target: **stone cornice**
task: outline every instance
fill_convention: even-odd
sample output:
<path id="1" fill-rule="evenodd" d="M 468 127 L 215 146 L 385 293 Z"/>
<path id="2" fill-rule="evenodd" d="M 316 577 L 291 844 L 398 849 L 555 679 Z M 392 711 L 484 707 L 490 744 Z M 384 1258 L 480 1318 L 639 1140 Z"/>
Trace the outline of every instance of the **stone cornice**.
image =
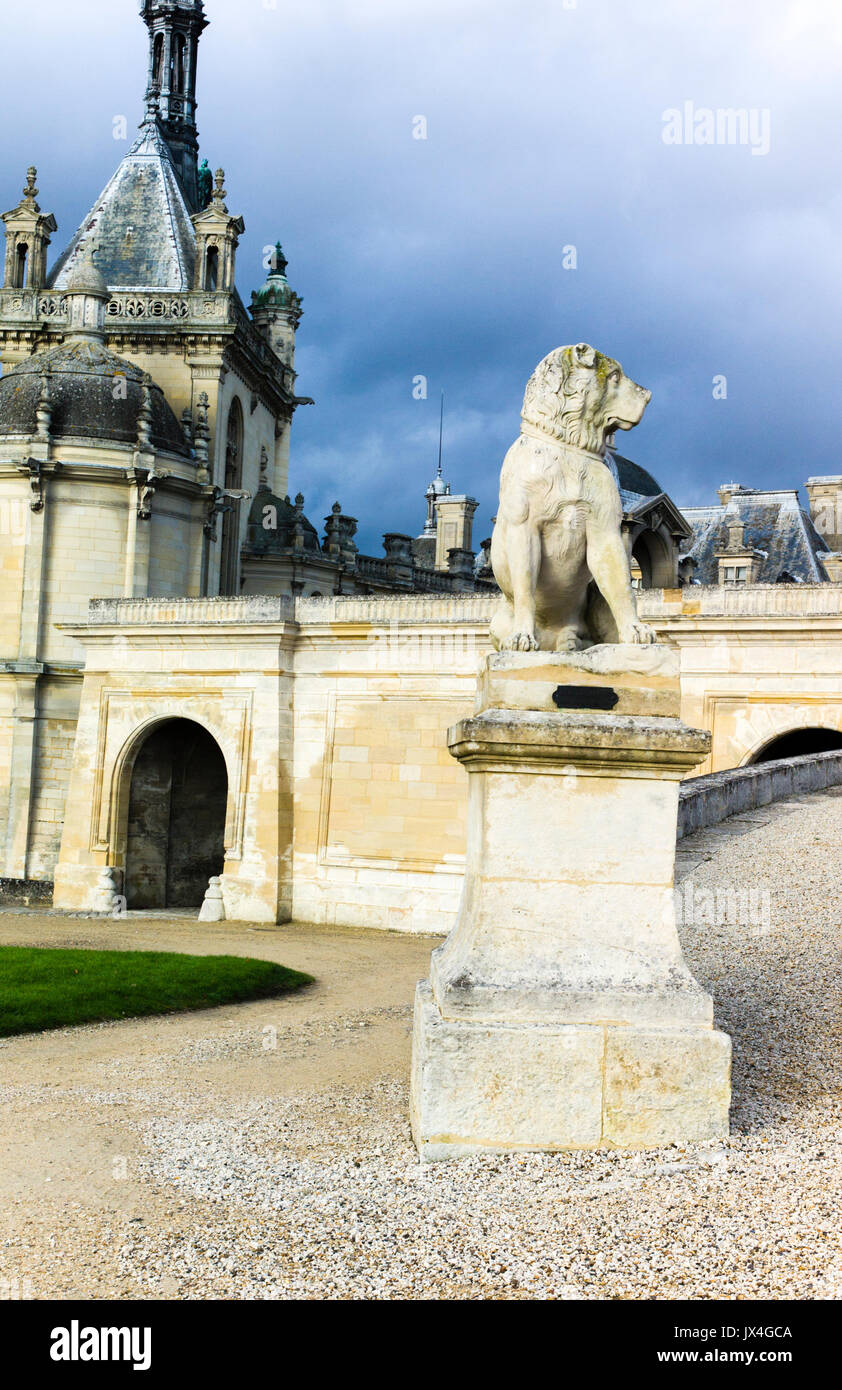
<path id="1" fill-rule="evenodd" d="M 135 482 L 135 472 L 132 462 L 134 450 L 128 449 L 125 464 L 97 464 L 78 462 L 68 462 L 54 458 L 42 464 L 41 469 L 43 477 L 54 476 L 64 482 L 97 482 L 102 484 L 126 487 Z M 194 478 L 170 474 L 161 480 L 157 488 L 162 494 L 168 492 L 199 498 L 203 491 Z M 19 476 L 23 465 L 27 463 L 27 458 L 16 460 L 0 459 L 0 477 Z M 184 460 L 176 456 L 156 453 L 156 462 L 170 462 L 184 466 Z M 102 441 L 91 441 L 92 448 L 96 445 L 102 446 Z"/>
<path id="2" fill-rule="evenodd" d="M 448 731 L 450 753 L 470 770 L 497 771 L 525 771 L 568 776 L 572 767 L 586 775 L 605 776 L 659 777 L 677 781 L 698 765 L 710 751 L 712 737 L 707 731 L 691 728 L 676 718 L 655 718 L 574 711 L 550 713 L 494 709 L 460 722 Z"/>

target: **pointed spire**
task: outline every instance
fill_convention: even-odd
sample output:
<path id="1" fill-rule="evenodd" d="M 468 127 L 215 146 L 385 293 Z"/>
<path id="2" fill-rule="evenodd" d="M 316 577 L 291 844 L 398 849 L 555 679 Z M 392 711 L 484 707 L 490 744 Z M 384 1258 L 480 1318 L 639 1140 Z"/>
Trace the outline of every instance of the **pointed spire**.
<path id="1" fill-rule="evenodd" d="M 198 138 L 196 126 L 196 89 L 198 50 L 201 34 L 208 24 L 202 0 L 142 0 L 141 15 L 149 33 L 149 51 L 146 96 L 146 122 L 155 121 L 170 150 L 174 164 L 180 176 L 191 211 L 198 210 Z"/>

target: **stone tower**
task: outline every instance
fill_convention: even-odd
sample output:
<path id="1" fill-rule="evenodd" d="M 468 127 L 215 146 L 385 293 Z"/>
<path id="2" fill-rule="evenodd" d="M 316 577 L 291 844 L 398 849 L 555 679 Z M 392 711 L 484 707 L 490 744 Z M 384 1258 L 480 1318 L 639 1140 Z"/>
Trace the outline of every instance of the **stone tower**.
<path id="1" fill-rule="evenodd" d="M 36 185 L 37 171 L 33 166 L 27 170 L 27 178 L 21 202 L 13 209 L 1 216 L 6 228 L 5 286 L 21 291 L 42 289 L 46 280 L 46 256 L 52 233 L 58 229 L 55 219 L 51 214 L 43 214 L 36 200 L 38 192 Z"/>
<path id="2" fill-rule="evenodd" d="M 36 170 L 28 170 L 22 200 L 4 216 L 6 243 L 0 301 L 0 566 L 4 579 L 0 605 L 0 877 L 24 884 L 50 880 L 58 852 L 82 684 L 81 651 L 72 633 L 93 598 L 171 598 L 240 595 L 249 499 L 265 484 L 282 498 L 288 490 L 289 433 L 296 406 L 293 342 L 301 305 L 281 273 L 252 321 L 236 288 L 237 250 L 244 222 L 227 208 L 223 170 L 214 179 L 198 168 L 196 100 L 198 41 L 208 23 L 201 0 L 144 0 L 139 12 L 150 34 L 146 102 L 139 134 L 48 273 L 47 251 L 57 223 L 37 203 Z"/>
<path id="3" fill-rule="evenodd" d="M 200 211 L 198 179 L 198 134 L 196 124 L 196 91 L 198 48 L 201 35 L 208 24 L 202 0 L 142 0 L 141 13 L 149 31 L 149 62 L 146 100 L 148 108 L 156 109 L 160 129 L 173 157 L 191 212 Z"/>
<path id="4" fill-rule="evenodd" d="M 137 138 L 47 275 L 46 252 L 56 221 L 36 203 L 35 169 L 28 173 L 22 202 L 3 217 L 7 235 L 4 284 L 0 289 L 0 357 L 6 371 L 37 353 L 62 343 L 70 326 L 67 288 L 79 265 L 91 254 L 110 294 L 105 315 L 106 346 L 158 382 L 177 420 L 183 420 L 204 457 L 196 479 L 204 488 L 202 521 L 208 543 L 198 589 L 209 596 L 241 592 L 240 551 L 247 528 L 248 507 L 222 495 L 225 491 L 255 495 L 262 478 L 261 459 L 267 459 L 266 481 L 281 498 L 288 490 L 289 438 L 294 410 L 303 401 L 295 395 L 294 338 L 302 303 L 289 286 L 279 261 L 256 298 L 253 322 L 236 288 L 237 250 L 245 223 L 227 207 L 222 169 L 213 177 L 197 166 L 196 95 L 199 40 L 208 23 L 202 0 L 144 0 L 140 14 L 149 32 L 146 108 Z"/>

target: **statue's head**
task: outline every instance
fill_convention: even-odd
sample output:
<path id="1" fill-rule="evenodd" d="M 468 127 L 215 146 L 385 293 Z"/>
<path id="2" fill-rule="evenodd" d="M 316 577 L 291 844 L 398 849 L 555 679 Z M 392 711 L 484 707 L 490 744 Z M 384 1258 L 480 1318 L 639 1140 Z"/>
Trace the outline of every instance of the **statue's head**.
<path id="1" fill-rule="evenodd" d="M 619 363 L 584 343 L 556 349 L 543 359 L 528 382 L 522 412 L 522 421 L 560 441 L 596 454 L 603 454 L 607 437 L 616 429 L 629 430 L 639 422 L 652 395 L 625 375 Z"/>

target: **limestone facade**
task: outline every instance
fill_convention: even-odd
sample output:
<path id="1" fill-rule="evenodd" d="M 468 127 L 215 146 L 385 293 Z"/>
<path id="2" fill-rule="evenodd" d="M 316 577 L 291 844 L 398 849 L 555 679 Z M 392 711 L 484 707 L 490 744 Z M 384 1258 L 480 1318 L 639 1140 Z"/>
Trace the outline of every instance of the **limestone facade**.
<path id="1" fill-rule="evenodd" d="M 228 201 L 223 173 L 199 166 L 195 95 L 198 49 L 206 18 L 202 0 L 143 0 L 149 40 L 145 115 L 136 140 L 50 269 L 47 260 L 56 220 L 40 206 L 33 167 L 17 204 L 2 216 L 6 237 L 0 320 L 0 877 L 29 884 L 56 881 L 61 905 L 89 904 L 98 872 L 151 861 L 152 847 L 132 841 L 131 775 L 147 735 L 171 719 L 195 720 L 218 742 L 228 778 L 220 877 L 226 911 L 272 921 L 287 915 L 408 930 L 446 930 L 458 899 L 464 854 L 465 776 L 446 751 L 444 730 L 467 713 L 495 599 L 486 540 L 473 552 L 474 500 L 436 477 L 427 490 L 427 523 L 419 536 L 387 532 L 383 557 L 358 554 L 354 520 L 336 503 L 320 536 L 303 515 L 303 498 L 287 499 L 293 412 L 310 399 L 296 394 L 295 338 L 302 311 L 279 243 L 247 311 L 234 282 L 242 221 Z M 651 475 L 614 451 L 612 441 L 605 459 L 620 492 L 626 549 L 641 586 L 640 615 L 682 650 L 682 718 L 713 733 L 712 753 L 700 770 L 745 763 L 777 735 L 804 726 L 840 732 L 840 587 L 828 583 L 694 585 L 691 527 Z M 746 518 L 745 542 L 776 560 L 773 577 L 842 578 L 842 482 L 836 477 L 809 480 L 811 515 L 733 487 L 697 529 L 712 556 L 733 511 Z"/>
<path id="2" fill-rule="evenodd" d="M 125 810 L 134 760 L 148 731 L 167 718 L 193 719 L 215 736 L 228 768 L 223 893 L 227 916 L 272 921 L 286 918 L 410 931 L 447 932 L 454 921 L 464 869 L 467 786 L 465 774 L 447 751 L 446 730 L 472 712 L 479 666 L 491 649 L 488 632 L 493 596 L 401 597 L 326 599 L 110 600 L 92 604 L 88 621 L 65 633 L 85 654 L 84 684 L 69 794 L 63 812 L 65 830 L 56 875 L 56 905 L 81 909 L 90 903 L 100 869 L 126 867 Z M 842 733 L 842 589 L 827 585 L 646 591 L 639 596 L 640 616 L 681 653 L 681 719 L 711 733 L 711 749 L 691 775 L 747 763 L 777 735 L 807 725 Z"/>

